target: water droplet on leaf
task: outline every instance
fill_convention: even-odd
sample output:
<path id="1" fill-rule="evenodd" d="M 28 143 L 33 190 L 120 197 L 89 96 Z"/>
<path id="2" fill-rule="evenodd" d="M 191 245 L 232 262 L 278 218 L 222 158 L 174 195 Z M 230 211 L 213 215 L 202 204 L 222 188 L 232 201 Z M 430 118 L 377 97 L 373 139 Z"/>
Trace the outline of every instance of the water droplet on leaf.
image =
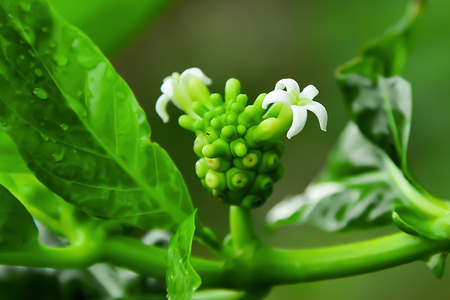
<path id="1" fill-rule="evenodd" d="M 125 98 L 125 94 L 124 93 L 119 91 L 120 92 L 116 92 L 118 93 L 116 94 L 119 99 L 124 99 Z"/>
<path id="2" fill-rule="evenodd" d="M 55 161 L 60 161 L 64 158 L 64 154 L 65 152 L 64 148 L 60 148 L 62 149 L 58 152 L 53 153 L 52 155 Z"/>
<path id="3" fill-rule="evenodd" d="M 52 42 L 49 42 L 49 47 L 51 48 L 55 48 L 56 47 L 56 43 L 54 41 L 50 41 Z"/>
<path id="4" fill-rule="evenodd" d="M 67 57 L 61 54 L 55 54 L 53 57 L 53 58 L 55 62 L 58 66 L 65 66 L 68 62 L 68 61 Z"/>
<path id="5" fill-rule="evenodd" d="M 60 126 L 63 130 L 67 130 L 69 127 L 66 123 L 62 123 Z"/>
<path id="6" fill-rule="evenodd" d="M 40 88 L 35 88 L 33 91 L 33 92 L 38 98 L 43 99 L 47 99 L 48 96 L 46 91 L 44 89 Z"/>
<path id="7" fill-rule="evenodd" d="M 41 76 L 42 74 L 42 70 L 38 68 L 36 68 L 34 72 L 37 76 Z"/>
<path id="8" fill-rule="evenodd" d="M 42 138 L 44 141 L 48 141 L 49 139 L 49 137 L 41 133 L 42 134 L 40 134 Z"/>

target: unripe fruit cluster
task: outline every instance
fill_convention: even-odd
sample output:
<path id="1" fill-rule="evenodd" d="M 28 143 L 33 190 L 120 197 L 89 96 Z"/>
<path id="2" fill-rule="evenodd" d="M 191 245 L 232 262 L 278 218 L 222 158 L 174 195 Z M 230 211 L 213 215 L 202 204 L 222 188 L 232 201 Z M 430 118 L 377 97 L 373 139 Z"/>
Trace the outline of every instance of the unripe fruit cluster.
<path id="1" fill-rule="evenodd" d="M 193 78 L 189 85 L 189 91 L 193 99 L 192 109 L 201 119 L 197 119 L 187 115 L 181 116 L 179 120 L 180 125 L 196 134 L 194 146 L 194 151 L 200 159 L 196 162 L 196 172 L 202 183 L 215 196 L 226 204 L 252 208 L 258 207 L 265 203 L 273 191 L 273 184 L 283 177 L 284 170 L 279 158 L 284 154 L 284 147 L 279 134 L 274 135 L 278 130 L 279 126 L 275 118 L 265 118 L 268 114 L 266 110 L 261 107 L 265 94 L 261 94 L 255 101 L 253 105 L 247 105 L 248 97 L 240 92 L 240 82 L 235 79 L 228 80 L 225 89 L 225 102 L 220 94 L 210 94 L 206 87 Z"/>

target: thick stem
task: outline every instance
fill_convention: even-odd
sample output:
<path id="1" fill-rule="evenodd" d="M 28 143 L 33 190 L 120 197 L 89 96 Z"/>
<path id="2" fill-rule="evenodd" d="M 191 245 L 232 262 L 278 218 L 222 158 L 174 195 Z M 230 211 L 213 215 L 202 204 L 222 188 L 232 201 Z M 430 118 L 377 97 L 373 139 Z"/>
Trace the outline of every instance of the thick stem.
<path id="1" fill-rule="evenodd" d="M 259 282 L 273 285 L 298 283 L 353 276 L 381 270 L 427 258 L 432 255 L 449 249 L 450 241 L 441 242 L 422 239 L 402 233 L 358 243 L 320 249 L 296 250 L 280 250 L 264 247 L 256 253 L 255 262 L 256 267 L 254 275 Z"/>
<path id="2" fill-rule="evenodd" d="M 138 273 L 164 282 L 167 269 L 167 263 L 166 258 L 167 254 L 167 250 L 153 246 L 148 246 L 136 239 L 125 237 L 115 237 L 105 241 L 103 249 L 102 261 L 137 272 Z M 202 286 L 205 287 L 211 286 L 216 287 L 220 286 L 222 270 L 223 263 L 215 261 L 191 257 L 190 261 L 195 270 L 202 277 Z"/>
<path id="3" fill-rule="evenodd" d="M 252 218 L 251 214 L 252 212 L 250 208 L 244 208 L 237 206 L 230 206 L 230 229 L 233 245 L 234 250 L 238 251 L 245 247 L 248 244 L 256 239 L 256 236 L 253 229 Z"/>

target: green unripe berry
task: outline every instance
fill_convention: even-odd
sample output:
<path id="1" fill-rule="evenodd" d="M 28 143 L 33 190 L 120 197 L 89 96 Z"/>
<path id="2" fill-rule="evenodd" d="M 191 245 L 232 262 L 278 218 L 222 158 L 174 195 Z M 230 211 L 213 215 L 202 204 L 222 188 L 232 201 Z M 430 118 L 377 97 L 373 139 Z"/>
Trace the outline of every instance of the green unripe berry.
<path id="1" fill-rule="evenodd" d="M 226 183 L 226 177 L 224 173 L 214 172 L 216 171 L 209 170 L 205 178 L 205 181 L 208 187 L 214 190 L 221 191 L 225 190 L 227 186 Z"/>
<path id="2" fill-rule="evenodd" d="M 248 176 L 242 173 L 238 173 L 234 175 L 231 180 L 233 186 L 237 188 L 242 188 L 249 184 L 249 180 Z"/>
<path id="3" fill-rule="evenodd" d="M 179 122 L 182 127 L 194 132 L 197 136 L 194 145 L 194 152 L 200 157 L 195 166 L 196 172 L 202 183 L 213 195 L 226 204 L 254 208 L 258 207 L 264 204 L 273 191 L 273 184 L 283 176 L 284 170 L 279 158 L 284 154 L 284 147 L 281 139 L 279 121 L 273 115 L 276 109 L 272 109 L 269 114 L 262 106 L 265 94 L 259 95 L 254 104 L 246 107 L 249 98 L 240 92 L 240 83 L 235 79 L 229 79 L 225 88 L 225 102 L 219 94 L 210 94 L 206 87 L 195 81 L 189 83 L 189 92 L 194 100 L 192 104 L 192 111 L 202 119 L 195 119 L 193 115 L 180 117 Z"/>
<path id="4" fill-rule="evenodd" d="M 204 179 L 210 168 L 209 168 L 205 158 L 200 158 L 196 163 L 195 167 L 197 176 L 200 178 Z"/>

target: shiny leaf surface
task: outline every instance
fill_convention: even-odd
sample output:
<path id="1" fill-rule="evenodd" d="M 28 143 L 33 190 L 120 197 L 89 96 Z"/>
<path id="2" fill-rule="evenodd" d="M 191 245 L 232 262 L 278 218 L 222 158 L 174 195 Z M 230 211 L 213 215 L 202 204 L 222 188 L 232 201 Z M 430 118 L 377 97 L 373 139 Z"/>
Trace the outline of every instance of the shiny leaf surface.
<path id="1" fill-rule="evenodd" d="M 30 171 L 27 167 L 19 153 L 16 146 L 9 136 L 4 131 L 0 130 L 0 173 L 30 173 Z"/>
<path id="2" fill-rule="evenodd" d="M 326 231 L 344 231 L 358 229 L 366 229 L 391 223 L 391 213 L 396 200 L 404 201 L 403 197 L 393 185 L 388 174 L 384 172 L 381 150 L 368 141 L 360 132 L 357 126 L 351 121 L 341 136 L 329 157 L 328 165 L 315 182 L 310 185 L 303 194 L 297 195 L 283 200 L 270 211 L 266 218 L 267 224 L 270 228 L 276 228 L 283 225 L 304 224 L 309 224 Z"/>
<path id="3" fill-rule="evenodd" d="M 0 65 L 0 118 L 6 131 L 12 138 L 28 166 L 42 183 L 59 196 L 89 214 L 103 218 L 112 218 L 128 224 L 146 229 L 159 228 L 174 228 L 193 211 L 188 192 L 181 175 L 165 151 L 150 141 L 150 127 L 132 92 L 95 45 L 81 32 L 64 21 L 42 0 L 15 1 L 5 0 L 0 3 L 1 42 Z"/>
<path id="4" fill-rule="evenodd" d="M 191 249 L 195 230 L 195 212 L 181 223 L 175 234 L 170 239 L 168 247 L 168 270 L 166 276 L 166 281 L 169 300 L 189 300 L 195 291 L 201 284 L 201 279 L 192 267 L 189 261 L 191 253 Z"/>
<path id="5" fill-rule="evenodd" d="M 102 51 L 106 55 L 114 54 L 130 41 L 130 39 L 136 36 L 144 27 L 158 16 L 173 0 L 103 0 L 79 0 L 75 1 L 69 0 L 49 0 L 52 5 L 66 20 L 80 29 L 90 37 Z"/>
<path id="6" fill-rule="evenodd" d="M 7 252 L 28 251 L 38 248 L 38 231 L 31 216 L 20 202 L 4 187 L 0 184 L 0 252 Z"/>

